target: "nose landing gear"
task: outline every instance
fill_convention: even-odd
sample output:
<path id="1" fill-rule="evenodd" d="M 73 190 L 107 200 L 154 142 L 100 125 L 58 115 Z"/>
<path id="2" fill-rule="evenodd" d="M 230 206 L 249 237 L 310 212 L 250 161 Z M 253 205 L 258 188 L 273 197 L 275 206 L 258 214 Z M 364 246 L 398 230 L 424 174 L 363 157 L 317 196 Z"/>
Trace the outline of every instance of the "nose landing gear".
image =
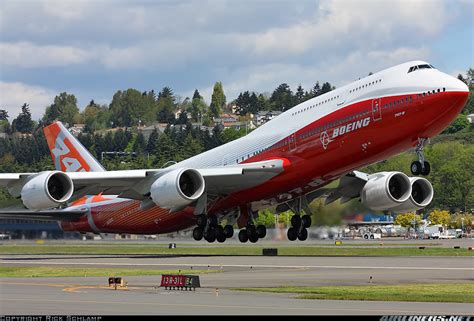
<path id="1" fill-rule="evenodd" d="M 420 174 L 425 176 L 429 175 L 430 171 L 430 163 L 426 161 L 425 160 L 423 151 L 424 147 L 429 141 L 429 139 L 425 138 L 418 138 L 418 143 L 416 147 L 416 153 L 419 159 L 420 160 L 412 162 L 410 169 L 413 175 L 420 175 Z"/>

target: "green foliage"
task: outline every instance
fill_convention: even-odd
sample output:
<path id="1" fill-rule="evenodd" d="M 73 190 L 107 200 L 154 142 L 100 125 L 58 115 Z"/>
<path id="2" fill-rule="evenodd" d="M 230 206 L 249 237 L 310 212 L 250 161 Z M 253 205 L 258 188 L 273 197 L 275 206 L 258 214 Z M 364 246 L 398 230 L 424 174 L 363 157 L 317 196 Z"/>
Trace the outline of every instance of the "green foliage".
<path id="1" fill-rule="evenodd" d="M 113 127 L 126 127 L 135 126 L 140 123 L 145 124 L 153 122 L 156 118 L 156 114 L 158 110 L 157 102 L 155 100 L 154 92 L 146 93 L 141 93 L 135 89 L 129 89 L 125 91 L 117 91 L 114 95 L 111 103 L 109 107 L 110 113 L 110 122 Z"/>
<path id="2" fill-rule="evenodd" d="M 264 209 L 266 210 L 259 211 L 257 218 L 254 221 L 256 225 L 264 225 L 268 228 L 271 228 L 275 226 L 275 216 L 272 211 L 268 210 L 270 209 Z"/>
<path id="3" fill-rule="evenodd" d="M 73 126 L 75 117 L 79 114 L 79 110 L 77 106 L 77 99 L 73 94 L 69 94 L 65 92 L 62 92 L 54 98 L 54 103 L 46 108 L 46 111 L 43 117 L 43 124 L 49 124 L 57 120 L 59 120 L 67 126 Z"/>
<path id="4" fill-rule="evenodd" d="M 450 211 L 435 209 L 429 214 L 428 219 L 431 223 L 431 224 L 436 225 L 441 224 L 439 225 L 447 226 L 450 224 L 451 220 L 451 216 L 449 212 Z"/>
<path id="5" fill-rule="evenodd" d="M 18 116 L 18 117 L 12 121 L 12 131 L 15 132 L 15 131 L 23 133 L 30 133 L 33 131 L 34 123 L 32 120 L 31 115 L 28 104 L 24 103 L 21 108 L 22 108 L 21 114 L 20 112 Z"/>
<path id="6" fill-rule="evenodd" d="M 464 231 L 470 232 L 472 229 L 474 222 L 474 215 L 471 213 L 464 213 L 456 212 L 451 216 L 451 220 L 449 224 L 451 228 L 462 229 L 464 229 Z"/>
<path id="7" fill-rule="evenodd" d="M 272 110 L 285 111 L 296 105 L 296 100 L 294 97 L 289 85 L 285 83 L 283 83 L 276 88 L 273 92 L 270 98 L 270 104 Z"/>
<path id="8" fill-rule="evenodd" d="M 218 118 L 226 104 L 226 97 L 224 93 L 223 87 L 221 82 L 216 82 L 214 86 L 213 91 L 210 108 L 209 112 L 211 117 L 213 117 Z"/>
<path id="9" fill-rule="evenodd" d="M 418 215 L 414 213 L 407 213 L 403 214 L 398 214 L 395 219 L 395 224 L 400 225 L 403 227 L 415 227 L 413 226 L 418 227 L 422 219 L 421 215 Z"/>
<path id="10" fill-rule="evenodd" d="M 462 114 L 459 114 L 455 120 L 449 125 L 449 127 L 444 130 L 443 133 L 448 133 L 450 134 L 455 133 L 466 128 L 470 126 L 470 123 L 467 118 L 466 115 Z"/>

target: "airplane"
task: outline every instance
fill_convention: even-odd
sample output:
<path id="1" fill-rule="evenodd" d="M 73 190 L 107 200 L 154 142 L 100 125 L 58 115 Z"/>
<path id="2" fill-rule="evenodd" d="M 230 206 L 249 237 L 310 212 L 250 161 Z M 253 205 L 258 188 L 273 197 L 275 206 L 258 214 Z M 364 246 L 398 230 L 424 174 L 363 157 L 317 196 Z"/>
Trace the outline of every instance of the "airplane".
<path id="1" fill-rule="evenodd" d="M 357 198 L 369 209 L 396 213 L 423 209 L 433 200 L 434 192 L 431 183 L 424 177 L 430 173 L 430 164 L 424 157 L 423 149 L 432 137 L 437 135 L 453 121 L 463 108 L 468 98 L 468 87 L 461 81 L 438 70 L 427 62 L 419 60 L 404 63 L 378 72 L 293 107 L 243 137 L 165 168 L 115 171 L 106 171 L 84 147 L 61 125 L 57 123 L 45 128 L 57 170 L 34 173 L 0 173 L 0 186 L 6 187 L 11 195 L 21 199 L 25 208 L 14 210 L 0 210 L 0 217 L 57 220 L 64 231 L 106 233 L 161 234 L 193 227 L 193 239 L 222 242 L 233 236 L 233 224 L 237 223 L 240 230 L 237 236 L 241 242 L 256 242 L 267 234 L 264 225 L 255 226 L 254 218 L 259 209 L 275 207 L 277 213 L 288 210 L 294 211 L 287 234 L 289 241 L 306 240 L 311 222 L 309 203 L 317 197 L 326 197 L 326 205 L 339 199 L 343 203 Z M 419 159 L 411 164 L 412 178 L 400 172 L 363 173 L 356 169 L 401 153 L 414 147 Z M 326 185 L 339 179 L 338 186 L 331 188 Z"/>

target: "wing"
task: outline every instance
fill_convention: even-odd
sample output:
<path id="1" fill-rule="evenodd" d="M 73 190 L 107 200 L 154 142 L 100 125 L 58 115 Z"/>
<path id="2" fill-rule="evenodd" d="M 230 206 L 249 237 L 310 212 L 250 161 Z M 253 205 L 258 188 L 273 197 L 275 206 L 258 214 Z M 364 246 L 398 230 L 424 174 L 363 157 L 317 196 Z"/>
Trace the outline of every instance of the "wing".
<path id="1" fill-rule="evenodd" d="M 364 186 L 367 182 L 369 178 L 368 174 L 358 171 L 353 171 L 340 178 L 338 187 L 334 189 L 327 191 L 327 196 L 325 202 L 326 205 L 331 203 L 335 201 L 340 198 L 342 204 L 351 200 L 351 199 L 359 197 L 362 190 Z"/>
<path id="2" fill-rule="evenodd" d="M 0 209 L 0 219 L 28 219 L 42 221 L 74 221 L 78 219 L 87 213 L 87 210 L 61 210 L 63 209 L 49 210 L 35 211 L 29 210 L 22 208 L 17 207 L 15 208 L 8 208 Z"/>
<path id="3" fill-rule="evenodd" d="M 74 191 L 70 201 L 76 200 L 86 195 L 93 195 L 101 193 L 112 195 L 119 195 L 119 197 L 141 200 L 148 199 L 151 185 L 162 175 L 177 168 L 175 167 L 155 170 L 137 170 L 94 172 L 69 172 L 64 174 L 70 177 L 74 185 Z M 214 167 L 195 169 L 201 174 L 205 181 L 205 191 L 212 194 L 221 195 L 225 195 L 262 184 L 280 173 L 284 171 L 285 160 L 281 159 L 272 159 L 272 160 L 228 166 Z M 10 193 L 15 197 L 20 197 L 23 185 L 32 177 L 38 173 L 9 173 L 5 174 L 0 174 L 0 186 L 7 187 Z"/>

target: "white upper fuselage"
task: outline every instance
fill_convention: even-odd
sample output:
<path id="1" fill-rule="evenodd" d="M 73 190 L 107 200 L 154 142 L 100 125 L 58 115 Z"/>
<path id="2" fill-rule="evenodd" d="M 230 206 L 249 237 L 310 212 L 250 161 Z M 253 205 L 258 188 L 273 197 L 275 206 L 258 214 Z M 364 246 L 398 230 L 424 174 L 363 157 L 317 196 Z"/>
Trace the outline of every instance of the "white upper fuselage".
<path id="1" fill-rule="evenodd" d="M 215 148 L 173 165 L 169 168 L 178 168 L 182 167 L 197 168 L 216 166 L 225 166 L 240 163 L 288 137 L 300 129 L 315 121 L 352 104 L 370 99 L 424 92 L 430 91 L 434 88 L 445 88 L 446 92 L 455 91 L 468 91 L 467 86 L 457 79 L 433 68 L 429 69 L 421 69 L 409 72 L 411 66 L 425 65 L 429 63 L 422 61 L 410 61 L 378 72 L 342 87 L 304 102 L 288 110 L 250 133 L 244 137 Z"/>

